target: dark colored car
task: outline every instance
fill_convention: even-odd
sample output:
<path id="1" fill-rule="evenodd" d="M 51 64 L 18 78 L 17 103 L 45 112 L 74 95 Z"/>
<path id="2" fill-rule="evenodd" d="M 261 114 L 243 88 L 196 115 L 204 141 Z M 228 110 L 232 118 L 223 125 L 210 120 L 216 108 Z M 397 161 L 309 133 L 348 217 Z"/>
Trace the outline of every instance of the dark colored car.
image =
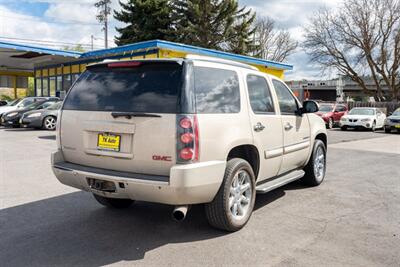
<path id="1" fill-rule="evenodd" d="M 319 110 L 316 114 L 321 117 L 324 121 L 326 125 L 327 128 L 330 129 L 339 124 L 341 117 L 347 113 L 348 112 L 348 108 L 345 104 L 331 103 L 320 103 L 319 106 Z"/>
<path id="2" fill-rule="evenodd" d="M 40 129 L 41 128 L 48 130 L 55 130 L 57 121 L 58 112 L 62 105 L 62 101 L 55 103 L 48 107 L 43 109 L 29 111 L 24 113 L 21 117 L 20 122 L 21 127 L 32 128 Z"/>
<path id="3" fill-rule="evenodd" d="M 25 112 L 28 112 L 34 110 L 38 110 L 46 108 L 50 106 L 56 102 L 53 100 L 45 100 L 43 101 L 37 101 L 29 105 L 24 108 L 4 113 L 1 119 L 1 124 L 7 127 L 19 127 L 20 125 L 20 119 Z"/>
<path id="4" fill-rule="evenodd" d="M 393 130 L 397 130 L 395 131 L 400 132 L 400 108 L 397 108 L 391 115 L 386 118 L 384 128 L 386 133 L 390 133 Z"/>

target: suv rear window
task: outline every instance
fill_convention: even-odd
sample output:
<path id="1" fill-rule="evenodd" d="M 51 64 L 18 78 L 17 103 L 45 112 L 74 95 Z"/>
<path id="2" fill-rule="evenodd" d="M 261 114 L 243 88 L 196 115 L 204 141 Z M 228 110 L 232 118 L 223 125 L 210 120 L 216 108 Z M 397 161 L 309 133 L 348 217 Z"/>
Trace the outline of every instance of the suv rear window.
<path id="1" fill-rule="evenodd" d="M 68 110 L 103 111 L 136 112 L 159 113 L 177 113 L 179 93 L 181 89 L 183 80 L 182 69 L 182 65 L 175 62 L 152 62 L 148 63 L 142 63 L 138 66 L 126 68 L 111 68 L 106 65 L 93 66 L 83 73 L 73 87 L 65 100 L 63 109 Z"/>
<path id="2" fill-rule="evenodd" d="M 196 111 L 198 113 L 238 113 L 240 110 L 240 95 L 238 75 L 234 71 L 214 68 L 200 67 L 194 67 L 194 83 L 195 89 Z"/>

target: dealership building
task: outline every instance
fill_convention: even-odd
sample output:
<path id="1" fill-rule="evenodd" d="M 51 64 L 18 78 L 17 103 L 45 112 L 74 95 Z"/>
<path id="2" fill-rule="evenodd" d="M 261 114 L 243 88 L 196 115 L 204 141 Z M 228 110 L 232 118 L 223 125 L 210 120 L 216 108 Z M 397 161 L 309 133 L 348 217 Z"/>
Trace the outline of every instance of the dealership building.
<path id="1" fill-rule="evenodd" d="M 68 90 L 72 84 L 86 68 L 88 64 L 102 61 L 106 59 L 118 59 L 122 60 L 139 59 L 164 58 L 182 58 L 189 54 L 213 57 L 235 61 L 248 64 L 257 67 L 260 71 L 271 74 L 283 79 L 285 71 L 294 69 L 292 65 L 275 62 L 247 56 L 240 55 L 209 49 L 165 41 L 159 40 L 153 40 L 112 48 L 81 53 L 72 51 L 65 51 L 20 44 L 4 42 L 0 42 L 0 88 L 13 88 L 15 97 L 17 95 L 17 91 L 28 87 L 28 77 L 34 77 L 34 94 L 37 96 L 63 96 Z M 296 91 L 297 96 L 299 92 Z"/>

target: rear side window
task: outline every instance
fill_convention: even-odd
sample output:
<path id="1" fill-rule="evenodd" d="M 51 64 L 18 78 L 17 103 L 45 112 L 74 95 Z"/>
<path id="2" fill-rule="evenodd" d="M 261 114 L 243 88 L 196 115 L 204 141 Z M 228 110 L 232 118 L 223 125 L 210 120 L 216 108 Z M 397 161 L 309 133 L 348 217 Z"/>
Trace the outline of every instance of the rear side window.
<path id="1" fill-rule="evenodd" d="M 182 65 L 174 62 L 152 62 L 150 63 L 142 63 L 138 66 L 126 68 L 112 68 L 102 65 L 90 68 L 80 76 L 65 100 L 63 109 L 68 110 L 103 111 L 137 112 L 158 113 L 178 113 L 178 98 L 182 85 Z"/>
<path id="2" fill-rule="evenodd" d="M 259 76 L 253 75 L 247 75 L 247 85 L 249 93 L 250 102 L 252 109 L 255 114 L 268 114 L 275 113 L 273 102 L 268 84 L 265 78 Z"/>
<path id="3" fill-rule="evenodd" d="M 233 71 L 213 68 L 201 67 L 194 67 L 194 84 L 195 90 L 196 112 L 199 113 L 238 113 L 240 110 L 240 97 L 239 82 L 237 73 Z"/>

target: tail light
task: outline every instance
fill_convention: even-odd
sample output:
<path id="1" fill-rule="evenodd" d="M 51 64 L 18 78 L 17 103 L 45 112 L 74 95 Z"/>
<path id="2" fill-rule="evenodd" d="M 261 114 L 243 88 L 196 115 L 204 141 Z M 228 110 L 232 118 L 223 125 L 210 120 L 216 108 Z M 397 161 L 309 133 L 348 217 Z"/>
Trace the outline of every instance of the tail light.
<path id="1" fill-rule="evenodd" d="M 177 117 L 177 163 L 191 163 L 199 161 L 199 133 L 197 117 L 196 115 L 181 115 Z"/>

